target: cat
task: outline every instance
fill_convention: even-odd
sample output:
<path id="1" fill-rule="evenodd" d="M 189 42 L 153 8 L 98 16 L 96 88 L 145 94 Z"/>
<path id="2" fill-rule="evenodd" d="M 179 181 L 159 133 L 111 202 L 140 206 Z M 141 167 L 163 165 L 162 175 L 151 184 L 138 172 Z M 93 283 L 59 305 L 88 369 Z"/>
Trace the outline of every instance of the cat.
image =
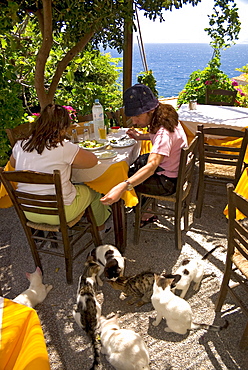
<path id="1" fill-rule="evenodd" d="M 107 359 L 113 367 L 117 370 L 149 370 L 149 354 L 148 349 L 144 341 L 140 335 L 134 331 L 129 329 L 121 329 L 118 322 L 118 314 L 113 317 L 107 320 L 104 316 L 101 316 L 100 321 L 101 342 L 102 346 L 102 353 L 106 355 Z"/>
<path id="2" fill-rule="evenodd" d="M 99 327 L 99 321 L 101 314 L 101 306 L 97 300 L 95 292 L 96 279 L 96 275 L 98 274 L 100 267 L 98 264 L 91 261 L 91 263 L 80 277 L 79 280 L 77 294 L 77 302 L 76 306 L 73 310 L 73 316 L 76 322 L 86 333 L 91 341 L 93 347 L 94 353 L 94 361 L 91 369 L 98 369 L 100 364 L 100 344 L 98 340 L 97 328 Z"/>
<path id="3" fill-rule="evenodd" d="M 106 245 L 101 245 L 93 249 L 88 255 L 87 259 L 93 257 L 94 261 L 98 263 L 100 267 L 99 273 L 97 275 L 97 282 L 99 286 L 104 285 L 100 277 L 104 273 L 105 277 L 110 280 L 116 280 L 119 276 L 123 276 L 125 265 L 125 258 L 121 254 L 117 248 L 108 244 L 104 244 Z"/>
<path id="4" fill-rule="evenodd" d="M 205 254 L 202 258 L 203 259 L 194 259 L 190 260 L 188 259 L 184 259 L 181 263 L 179 267 L 175 272 L 174 274 L 176 275 L 180 275 L 181 277 L 179 281 L 176 284 L 175 288 L 171 289 L 174 293 L 176 289 L 181 291 L 180 298 L 184 298 L 189 288 L 192 281 L 195 283 L 193 287 L 193 288 L 196 292 L 199 288 L 202 279 L 204 274 L 204 260 L 206 260 L 211 253 L 216 249 L 223 246 L 217 245 Z"/>
<path id="5" fill-rule="evenodd" d="M 137 306 L 142 306 L 143 304 L 151 302 L 151 297 L 153 292 L 154 276 L 154 272 L 143 272 L 139 274 L 129 277 L 125 277 L 123 276 L 118 278 L 114 281 L 107 281 L 114 289 L 122 291 L 126 297 L 133 297 L 129 301 L 130 305 L 136 302 Z"/>
<path id="6" fill-rule="evenodd" d="M 159 275 L 154 274 L 155 280 L 154 278 L 153 294 L 151 298 L 151 301 L 155 310 L 157 311 L 157 316 L 153 324 L 154 326 L 158 326 L 162 319 L 162 317 L 166 319 L 167 326 L 164 330 L 167 332 L 175 332 L 179 334 L 186 334 L 188 330 L 206 329 L 215 331 L 219 331 L 228 327 L 228 321 L 226 320 L 224 326 L 209 325 L 201 323 L 201 324 L 194 323 L 192 320 L 192 310 L 188 302 L 182 298 L 176 295 L 171 291 L 171 287 L 175 283 L 180 279 L 180 275 L 165 274 Z"/>
<path id="7" fill-rule="evenodd" d="M 26 272 L 26 276 L 27 278 L 30 282 L 29 288 L 23 292 L 13 299 L 13 301 L 33 308 L 39 303 L 43 302 L 49 292 L 53 287 L 52 285 L 44 284 L 42 282 L 42 272 L 41 270 L 38 266 L 35 271 L 36 272 L 30 273 Z"/>

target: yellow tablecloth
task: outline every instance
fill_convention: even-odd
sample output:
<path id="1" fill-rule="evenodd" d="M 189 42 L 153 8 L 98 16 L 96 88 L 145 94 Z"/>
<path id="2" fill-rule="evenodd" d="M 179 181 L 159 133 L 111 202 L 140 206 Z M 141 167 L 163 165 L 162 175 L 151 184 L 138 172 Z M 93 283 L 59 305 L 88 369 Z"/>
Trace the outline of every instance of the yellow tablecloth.
<path id="1" fill-rule="evenodd" d="M 0 187 L 0 208 L 8 208 L 12 206 L 13 205 L 5 188 L 1 182 Z M 11 165 L 9 161 L 8 162 L 5 167 L 5 171 L 13 171 L 15 170 Z"/>
<path id="2" fill-rule="evenodd" d="M 49 370 L 50 368 L 46 345 L 38 316 L 35 310 L 2 297 L 0 297 L 0 370 Z"/>
<path id="3" fill-rule="evenodd" d="M 243 172 L 237 185 L 235 189 L 235 192 L 241 195 L 248 200 L 248 167 L 246 167 Z M 241 219 L 245 218 L 245 217 L 238 209 L 236 212 L 236 219 L 240 220 Z M 223 213 L 225 214 L 228 219 L 228 206 L 226 206 Z"/>
<path id="4" fill-rule="evenodd" d="M 127 179 L 128 169 L 128 165 L 125 161 L 121 161 L 111 165 L 101 176 L 94 180 L 90 182 L 85 182 L 87 185 L 96 191 L 105 194 L 113 187 L 119 183 Z M 133 207 L 138 203 L 138 199 L 134 190 L 132 191 L 127 191 L 123 193 L 122 197 L 127 207 Z"/>

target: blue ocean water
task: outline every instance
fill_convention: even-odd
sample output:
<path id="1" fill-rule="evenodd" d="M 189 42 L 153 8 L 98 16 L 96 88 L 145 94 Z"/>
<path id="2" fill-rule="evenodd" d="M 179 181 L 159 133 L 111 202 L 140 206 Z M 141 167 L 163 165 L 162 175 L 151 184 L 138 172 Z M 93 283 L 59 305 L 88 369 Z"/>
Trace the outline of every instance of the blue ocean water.
<path id="1" fill-rule="evenodd" d="M 164 97 L 177 96 L 179 92 L 183 89 L 188 80 L 190 74 L 197 69 L 204 69 L 212 57 L 213 49 L 207 44 L 168 43 L 166 44 L 156 43 L 149 43 L 144 45 L 148 69 L 152 70 L 157 82 L 157 88 L 160 97 Z M 248 44 L 237 44 L 221 52 L 221 65 L 220 69 L 230 77 L 238 76 L 240 72 L 234 69 L 241 68 L 248 63 Z M 133 84 L 137 82 L 137 77 L 144 69 L 140 55 L 138 44 L 134 44 L 133 49 L 133 69 L 132 80 Z M 112 57 L 120 57 L 116 50 L 108 49 Z"/>

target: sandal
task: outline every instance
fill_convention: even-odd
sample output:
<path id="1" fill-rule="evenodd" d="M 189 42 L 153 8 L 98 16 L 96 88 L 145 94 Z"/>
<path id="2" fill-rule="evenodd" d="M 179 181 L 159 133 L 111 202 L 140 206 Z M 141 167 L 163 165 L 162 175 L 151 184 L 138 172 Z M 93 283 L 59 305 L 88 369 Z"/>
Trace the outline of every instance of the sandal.
<path id="1" fill-rule="evenodd" d="M 140 228 L 142 228 L 148 224 L 151 223 L 156 222 L 158 219 L 159 218 L 155 215 L 151 217 L 146 220 L 141 220 L 140 224 Z"/>

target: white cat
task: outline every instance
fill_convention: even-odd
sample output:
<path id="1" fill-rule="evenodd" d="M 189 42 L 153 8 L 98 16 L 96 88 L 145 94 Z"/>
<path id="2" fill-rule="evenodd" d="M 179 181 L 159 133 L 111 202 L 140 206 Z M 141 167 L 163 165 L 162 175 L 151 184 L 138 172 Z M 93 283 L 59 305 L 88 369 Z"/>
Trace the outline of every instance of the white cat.
<path id="1" fill-rule="evenodd" d="M 196 292 L 198 290 L 202 279 L 204 274 L 204 268 L 205 264 L 204 262 L 213 251 L 219 247 L 223 247 L 221 245 L 217 245 L 208 252 L 201 258 L 203 259 L 194 259 L 190 260 L 188 259 L 184 259 L 181 263 L 179 267 L 175 272 L 174 274 L 176 275 L 180 275 L 181 277 L 179 281 L 176 284 L 175 288 L 171 289 L 174 293 L 176 289 L 181 291 L 180 298 L 184 298 L 190 286 L 191 282 L 195 282 L 193 288 Z"/>
<path id="2" fill-rule="evenodd" d="M 14 297 L 13 301 L 33 308 L 39 303 L 43 302 L 46 297 L 48 293 L 52 288 L 53 287 L 52 285 L 44 284 L 42 282 L 42 272 L 41 270 L 38 266 L 35 271 L 36 272 L 30 273 L 26 273 L 26 277 L 30 282 L 29 288 L 20 294 L 15 298 Z"/>
<path id="3" fill-rule="evenodd" d="M 188 330 L 207 329 L 216 331 L 220 331 L 228 326 L 227 320 L 223 326 L 219 326 L 203 324 L 197 324 L 192 321 L 192 310 L 188 302 L 176 295 L 171 291 L 171 285 L 179 279 L 181 275 L 166 275 L 164 274 L 160 275 L 154 274 L 155 279 L 153 289 L 153 294 L 151 298 L 151 301 L 155 310 L 157 311 L 157 315 L 156 319 L 153 323 L 154 326 L 158 326 L 162 319 L 165 318 L 168 327 L 164 329 L 167 332 L 175 332 L 179 334 L 186 334 Z"/>
<path id="4" fill-rule="evenodd" d="M 104 244 L 106 245 L 101 245 L 93 249 L 88 255 L 86 264 L 87 266 L 88 261 L 92 259 L 99 264 L 100 268 L 99 272 L 97 275 L 97 283 L 102 287 L 103 283 L 100 277 L 103 273 L 107 279 L 112 280 L 116 280 L 119 276 L 123 276 L 124 272 L 125 264 L 125 258 L 121 254 L 117 248 L 108 244 Z"/>
<path id="5" fill-rule="evenodd" d="M 149 354 L 148 349 L 144 341 L 141 336 L 134 331 L 129 329 L 121 329 L 118 322 L 118 315 L 117 315 L 110 319 L 106 319 L 105 317 L 101 316 L 100 321 L 101 340 L 102 346 L 102 353 L 106 355 L 107 359 L 113 367 L 117 370 L 149 370 Z"/>

